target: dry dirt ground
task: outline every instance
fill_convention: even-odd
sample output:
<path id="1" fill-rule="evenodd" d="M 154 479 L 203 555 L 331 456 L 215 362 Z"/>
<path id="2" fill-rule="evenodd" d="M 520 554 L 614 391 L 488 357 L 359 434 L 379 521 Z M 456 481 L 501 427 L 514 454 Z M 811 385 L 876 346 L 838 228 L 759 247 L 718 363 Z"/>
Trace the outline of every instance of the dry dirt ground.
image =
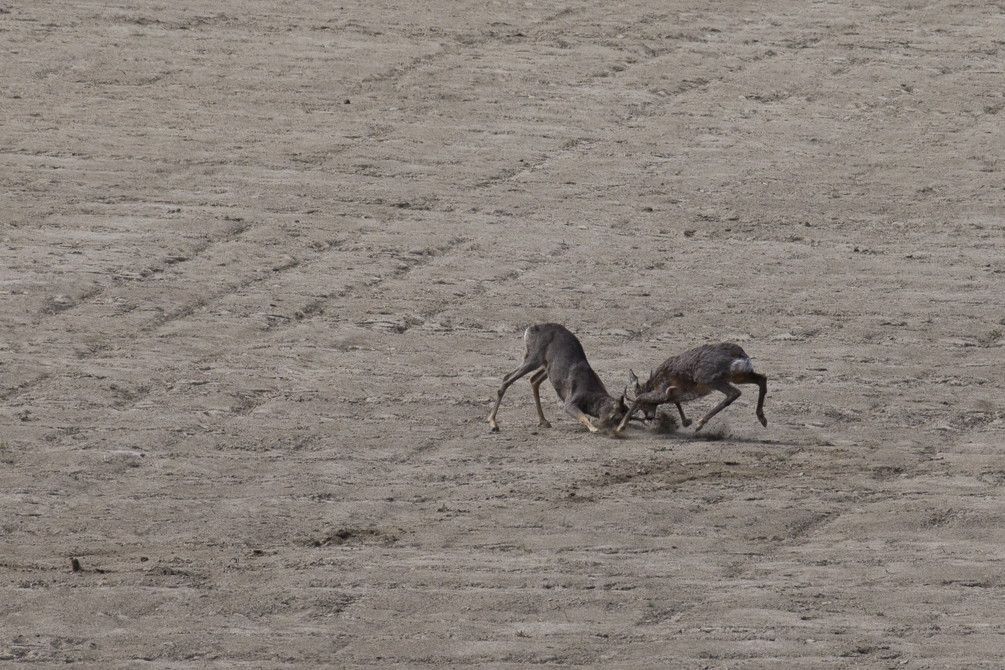
<path id="1" fill-rule="evenodd" d="M 1005 396 L 1003 389 L 1005 2 L 973 2 L 453 1 L 412 2 L 8 2 L 0 4 L 0 249 L 0 664 L 108 668 L 524 667 L 683 668 L 1005 668 Z M 766 430 L 753 417 L 753 386 L 696 439 L 690 429 L 659 433 L 635 425 L 622 440 L 590 435 L 543 386 L 550 429 L 538 428 L 527 381 L 506 394 L 497 436 L 484 423 L 501 378 L 519 363 L 525 326 L 560 321 L 579 335 L 594 366 L 612 390 L 671 355 L 707 341 L 739 341 L 769 380 Z M 687 406 L 695 417 L 719 400 L 707 398 Z"/>

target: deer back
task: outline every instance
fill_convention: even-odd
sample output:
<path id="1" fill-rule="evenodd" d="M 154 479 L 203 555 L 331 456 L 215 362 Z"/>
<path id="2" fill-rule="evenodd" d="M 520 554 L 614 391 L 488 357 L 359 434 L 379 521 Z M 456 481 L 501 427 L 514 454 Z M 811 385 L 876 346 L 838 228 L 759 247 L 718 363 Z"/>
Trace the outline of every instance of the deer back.
<path id="1" fill-rule="evenodd" d="M 528 356 L 532 353 L 532 347 L 541 348 L 542 361 L 548 373 L 548 377 L 559 396 L 564 400 L 570 395 L 586 392 L 599 392 L 605 395 L 609 395 L 601 380 L 589 364 L 584 350 L 578 338 L 563 326 L 556 324 L 540 324 L 527 329 Z"/>
<path id="2" fill-rule="evenodd" d="M 728 377 L 732 373 L 752 370 L 749 358 L 741 347 L 732 343 L 725 342 L 700 346 L 668 359 L 653 372 L 650 378 L 642 388 L 648 390 L 670 386 L 677 386 L 683 389 L 690 387 L 703 387 L 716 379 Z"/>

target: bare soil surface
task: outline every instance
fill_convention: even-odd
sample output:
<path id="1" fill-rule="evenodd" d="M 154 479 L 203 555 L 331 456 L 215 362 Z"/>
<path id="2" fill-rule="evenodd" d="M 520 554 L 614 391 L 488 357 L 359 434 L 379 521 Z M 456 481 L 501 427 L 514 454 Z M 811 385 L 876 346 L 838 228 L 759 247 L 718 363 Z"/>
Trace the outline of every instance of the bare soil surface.
<path id="1" fill-rule="evenodd" d="M 192 2 L 155 4 L 126 0 L 118 3 L 0 2 L 0 565 L 0 664 L 110 668 L 524 667 L 683 668 L 1005 668 L 1005 398 L 1002 382 L 1005 259 L 1004 6 L 1001 2 L 511 2 Z M 508 391 L 493 435 L 485 422 L 501 378 L 520 364 L 525 327 L 550 320 L 570 327 L 612 392 L 669 356 L 706 342 L 738 341 L 768 378 L 767 429 L 754 418 L 754 387 L 698 434 L 631 427 L 624 440 L 592 435 L 566 414 L 548 384 L 541 388 L 551 429 L 538 427 L 527 381 Z M 685 406 L 694 419 L 720 400 L 710 396 Z"/>

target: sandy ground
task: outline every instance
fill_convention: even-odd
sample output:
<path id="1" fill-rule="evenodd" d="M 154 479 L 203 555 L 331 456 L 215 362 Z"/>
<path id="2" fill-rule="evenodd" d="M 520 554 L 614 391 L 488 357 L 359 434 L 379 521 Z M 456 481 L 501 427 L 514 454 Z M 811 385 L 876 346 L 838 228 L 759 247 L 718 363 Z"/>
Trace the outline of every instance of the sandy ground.
<path id="1" fill-rule="evenodd" d="M 0 2 L 0 318 L 0 664 L 108 668 L 524 667 L 683 668 L 1005 668 L 1005 395 L 1003 391 L 1005 4 L 998 2 L 458 2 L 193 2 Z M 613 391 L 671 355 L 705 342 L 738 341 L 769 380 L 766 429 L 755 420 L 753 387 L 695 438 L 690 428 L 660 434 L 636 425 L 620 440 L 590 435 L 543 386 L 549 429 L 538 427 L 527 381 L 507 392 L 494 436 L 485 421 L 502 376 L 518 367 L 526 325 L 561 321 L 579 335 L 594 367 Z M 719 400 L 711 396 L 686 407 L 696 417 Z"/>

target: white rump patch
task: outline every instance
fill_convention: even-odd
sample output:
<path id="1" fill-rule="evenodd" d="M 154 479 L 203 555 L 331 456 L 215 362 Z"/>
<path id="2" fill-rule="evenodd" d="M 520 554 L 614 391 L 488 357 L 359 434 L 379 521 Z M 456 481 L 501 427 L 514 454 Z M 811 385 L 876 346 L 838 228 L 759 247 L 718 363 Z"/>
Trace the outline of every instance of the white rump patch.
<path id="1" fill-rule="evenodd" d="M 748 358 L 739 358 L 732 361 L 730 371 L 732 373 L 753 373 L 752 361 Z"/>

